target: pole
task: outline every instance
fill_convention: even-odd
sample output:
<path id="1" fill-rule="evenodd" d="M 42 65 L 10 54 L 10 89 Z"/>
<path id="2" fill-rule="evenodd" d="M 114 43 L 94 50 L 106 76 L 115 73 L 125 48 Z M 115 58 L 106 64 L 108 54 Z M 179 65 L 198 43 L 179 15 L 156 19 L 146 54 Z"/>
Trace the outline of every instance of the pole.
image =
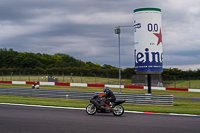
<path id="1" fill-rule="evenodd" d="M 81 74 L 81 84 L 82 82 L 82 72 Z"/>
<path id="2" fill-rule="evenodd" d="M 148 74 L 148 94 L 151 94 L 151 74 Z"/>
<path id="3" fill-rule="evenodd" d="M 21 73 L 19 71 L 19 81 L 21 81 Z"/>
<path id="4" fill-rule="evenodd" d="M 191 84 L 190 83 L 190 75 L 189 78 L 189 89 Z"/>
<path id="5" fill-rule="evenodd" d="M 38 73 L 38 83 L 39 81 L 39 71 Z"/>
<path id="6" fill-rule="evenodd" d="M 12 80 L 12 76 L 13 72 L 11 72 L 11 82 Z"/>
<path id="7" fill-rule="evenodd" d="M 62 73 L 63 79 L 63 83 L 64 81 L 64 73 Z"/>
<path id="8" fill-rule="evenodd" d="M 119 51 L 119 91 L 121 94 L 121 71 L 120 66 L 121 68 L 120 63 L 120 31 L 118 35 Z M 120 29 L 120 28 L 119 27 L 119 29 Z"/>
<path id="9" fill-rule="evenodd" d="M 134 25 L 129 25 L 131 26 L 122 26 L 114 27 L 115 34 L 118 34 L 118 38 L 119 48 L 119 93 L 121 93 L 121 75 L 120 62 L 120 27 L 134 27 Z"/>
<path id="10" fill-rule="evenodd" d="M 30 81 L 30 73 L 28 71 L 29 77 L 29 83 Z"/>

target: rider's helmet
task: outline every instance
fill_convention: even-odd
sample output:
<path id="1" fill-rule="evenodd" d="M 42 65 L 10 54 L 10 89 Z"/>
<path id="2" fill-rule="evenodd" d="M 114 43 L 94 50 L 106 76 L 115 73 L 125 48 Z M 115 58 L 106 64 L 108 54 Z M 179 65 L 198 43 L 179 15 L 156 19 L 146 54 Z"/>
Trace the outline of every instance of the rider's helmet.
<path id="1" fill-rule="evenodd" d="M 106 85 L 103 89 L 103 92 L 106 92 L 106 90 L 110 90 L 109 89 Z"/>

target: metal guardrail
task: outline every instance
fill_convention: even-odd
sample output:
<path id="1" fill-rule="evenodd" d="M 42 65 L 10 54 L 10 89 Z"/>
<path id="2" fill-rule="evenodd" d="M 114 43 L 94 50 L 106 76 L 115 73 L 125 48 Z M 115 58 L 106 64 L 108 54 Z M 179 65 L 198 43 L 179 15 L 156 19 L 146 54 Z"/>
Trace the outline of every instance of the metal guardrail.
<path id="1" fill-rule="evenodd" d="M 37 97 L 54 98 L 71 99 L 90 100 L 94 95 L 99 93 L 100 92 L 86 91 L 79 91 L 61 90 L 56 90 L 38 89 L 34 89 L 18 88 L 14 88 L 0 87 L 0 95 L 7 95 L 20 96 Z M 126 93 L 114 93 L 116 97 L 116 99 L 122 99 L 126 100 L 126 103 L 133 104 L 152 105 L 165 105 L 172 106 L 173 104 L 173 95 L 162 95 L 148 94 L 144 94 Z"/>

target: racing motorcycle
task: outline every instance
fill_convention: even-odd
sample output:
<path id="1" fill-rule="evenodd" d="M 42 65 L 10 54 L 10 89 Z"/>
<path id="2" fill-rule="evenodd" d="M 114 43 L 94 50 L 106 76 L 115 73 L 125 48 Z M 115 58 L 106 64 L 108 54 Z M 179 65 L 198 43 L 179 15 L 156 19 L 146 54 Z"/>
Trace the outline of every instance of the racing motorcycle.
<path id="1" fill-rule="evenodd" d="M 113 107 L 111 107 L 107 104 L 106 104 L 104 99 L 100 99 L 99 97 L 100 96 L 96 94 L 96 95 L 93 96 L 90 101 L 93 104 L 89 104 L 86 108 L 86 111 L 88 115 L 93 115 L 97 112 L 98 113 L 110 113 L 112 112 L 115 116 L 119 116 L 123 115 L 124 111 L 124 110 L 123 106 L 119 105 L 125 102 L 127 100 L 116 100 L 113 102 L 112 103 Z"/>
<path id="2" fill-rule="evenodd" d="M 36 82 L 33 86 L 32 84 L 32 89 L 39 89 L 39 86 Z"/>

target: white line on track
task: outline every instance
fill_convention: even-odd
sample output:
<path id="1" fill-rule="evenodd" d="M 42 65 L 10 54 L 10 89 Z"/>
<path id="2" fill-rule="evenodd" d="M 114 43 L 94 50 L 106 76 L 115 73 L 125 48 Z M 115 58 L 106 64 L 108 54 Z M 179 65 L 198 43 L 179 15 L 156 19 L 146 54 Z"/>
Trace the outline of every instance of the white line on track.
<path id="1" fill-rule="evenodd" d="M 34 107 L 48 108 L 52 108 L 65 109 L 74 109 L 81 110 L 85 110 L 85 108 L 81 108 L 69 107 L 65 107 L 53 106 L 49 106 L 35 105 L 21 104 L 5 103 L 0 103 L 2 105 L 14 105 L 21 106 Z"/>
<path id="2" fill-rule="evenodd" d="M 53 106 L 49 106 L 35 105 L 21 104 L 7 103 L 0 103 L 0 105 L 12 105 L 21 106 L 34 107 L 49 108 L 64 109 L 70 109 L 81 110 L 85 110 L 85 108 L 81 108 L 69 107 L 65 107 Z M 143 114 L 141 113 L 147 114 L 151 114 L 162 115 L 166 115 L 181 116 L 194 116 L 192 117 L 196 116 L 200 117 L 200 115 L 185 114 L 181 114 L 171 113 L 161 113 L 147 112 L 132 111 L 125 111 L 123 112 L 130 113 L 139 113 Z"/>

